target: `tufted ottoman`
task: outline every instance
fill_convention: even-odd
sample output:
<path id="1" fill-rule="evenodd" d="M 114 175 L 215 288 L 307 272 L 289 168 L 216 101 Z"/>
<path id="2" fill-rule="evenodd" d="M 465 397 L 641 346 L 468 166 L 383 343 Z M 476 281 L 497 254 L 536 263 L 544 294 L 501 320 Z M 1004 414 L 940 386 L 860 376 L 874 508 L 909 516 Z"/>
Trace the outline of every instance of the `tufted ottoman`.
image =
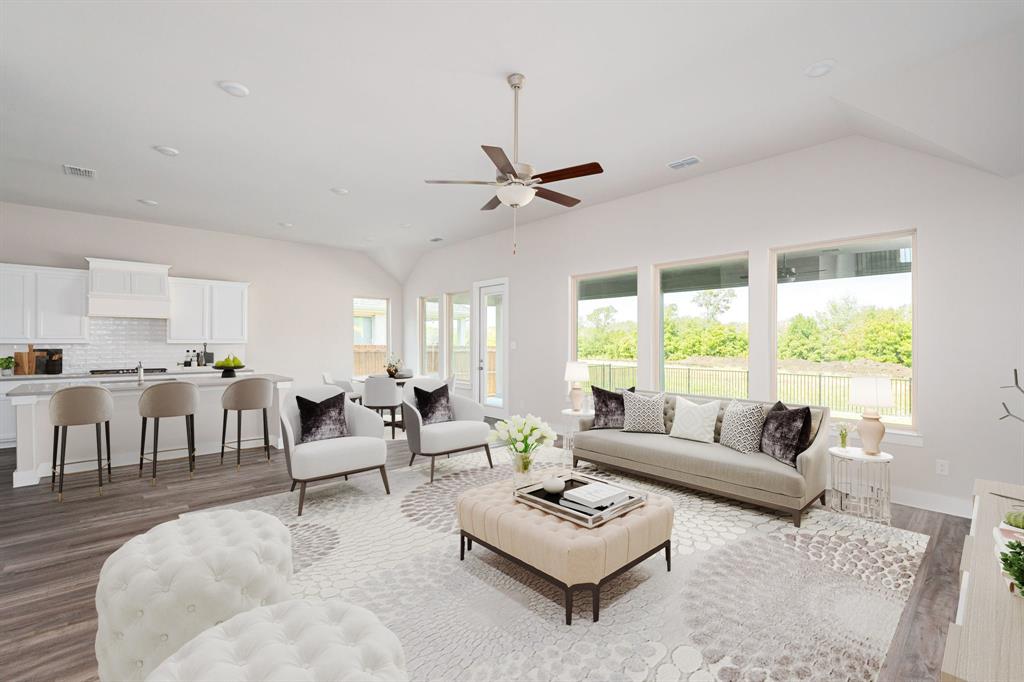
<path id="1" fill-rule="evenodd" d="M 404 653 L 398 638 L 369 611 L 337 599 L 325 601 L 292 600 L 242 613 L 200 634 L 157 667 L 147 678 L 147 682 L 252 682 L 270 680 L 297 682 L 327 682 L 356 680 L 391 681 L 406 680 Z"/>
<path id="2" fill-rule="evenodd" d="M 189 514 L 157 526 L 125 543 L 108 558 L 101 569 L 96 596 L 98 627 L 95 646 L 99 676 L 103 682 L 141 680 L 160 663 L 197 634 L 244 611 L 290 598 L 288 583 L 292 573 L 291 539 L 288 529 L 275 517 L 256 511 L 220 510 Z"/>
<path id="3" fill-rule="evenodd" d="M 670 500 L 664 496 L 649 494 L 645 505 L 613 519 L 594 529 L 585 528 L 538 509 L 515 501 L 506 480 L 462 492 L 457 501 L 457 513 L 461 531 L 461 558 L 475 541 L 561 587 L 564 593 L 566 623 L 571 624 L 574 589 L 591 590 L 594 622 L 599 620 L 600 586 L 663 549 L 669 571 L 671 567 L 670 551 L 674 509 Z"/>

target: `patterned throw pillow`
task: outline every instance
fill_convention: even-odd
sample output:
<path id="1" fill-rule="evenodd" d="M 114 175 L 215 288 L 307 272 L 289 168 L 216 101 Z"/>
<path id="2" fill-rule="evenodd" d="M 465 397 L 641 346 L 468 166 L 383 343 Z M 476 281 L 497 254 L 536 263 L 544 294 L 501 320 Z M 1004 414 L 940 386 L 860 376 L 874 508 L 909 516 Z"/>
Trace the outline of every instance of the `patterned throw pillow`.
<path id="1" fill-rule="evenodd" d="M 609 391 L 592 385 L 592 390 L 595 415 L 591 429 L 622 429 L 625 415 L 623 397 L 623 391 Z M 630 392 L 636 391 L 634 386 L 625 391 Z"/>
<path id="2" fill-rule="evenodd" d="M 715 428 L 720 408 L 720 400 L 712 400 L 702 404 L 695 403 L 677 395 L 675 399 L 675 414 L 670 436 L 685 439 L 709 443 L 714 443 Z"/>
<path id="3" fill-rule="evenodd" d="M 777 402 L 768 412 L 765 419 L 761 440 L 761 451 L 786 464 L 795 468 L 797 455 L 801 452 L 801 445 L 809 439 L 811 413 L 808 407 L 789 409 L 781 402 Z"/>
<path id="4" fill-rule="evenodd" d="M 664 412 L 665 408 L 664 392 L 651 396 L 645 396 L 630 392 L 623 393 L 625 414 L 624 416 L 623 431 L 629 432 L 652 433 L 665 434 Z"/>
<path id="5" fill-rule="evenodd" d="M 301 429 L 300 443 L 345 437 L 350 435 L 345 416 L 346 394 L 343 392 L 317 403 L 301 396 L 296 396 L 300 419 Z"/>
<path id="6" fill-rule="evenodd" d="M 414 392 L 418 410 L 421 416 L 424 425 L 446 422 L 455 421 L 455 416 L 451 406 L 448 384 L 444 384 L 431 392 L 414 385 Z"/>
<path id="7" fill-rule="evenodd" d="M 762 432 L 765 419 L 765 408 L 760 404 L 742 404 L 734 400 L 726 408 L 721 429 L 720 444 L 743 453 L 753 453 L 758 452 L 760 448 Z"/>

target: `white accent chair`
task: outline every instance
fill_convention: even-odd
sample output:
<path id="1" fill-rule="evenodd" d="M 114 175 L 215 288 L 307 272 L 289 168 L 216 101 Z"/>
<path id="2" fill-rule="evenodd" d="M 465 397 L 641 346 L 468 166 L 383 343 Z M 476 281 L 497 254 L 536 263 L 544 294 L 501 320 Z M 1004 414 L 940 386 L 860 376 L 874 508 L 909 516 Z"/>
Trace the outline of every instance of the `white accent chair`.
<path id="1" fill-rule="evenodd" d="M 432 378 L 418 378 L 405 383 L 402 408 L 408 443 L 411 452 L 410 467 L 417 456 L 431 457 L 430 482 L 434 479 L 435 461 L 438 456 L 483 448 L 492 469 L 493 465 L 488 442 L 490 427 L 484 420 L 483 408 L 477 403 L 467 398 L 455 395 L 449 388 L 449 400 L 456 420 L 425 425 L 418 409 L 414 388 L 430 391 L 436 390 L 448 382 Z"/>
<path id="2" fill-rule="evenodd" d="M 330 372 L 322 372 L 322 380 L 324 385 L 330 385 L 339 387 L 345 392 L 347 398 L 355 402 L 362 404 L 362 395 L 360 391 L 356 389 L 352 382 L 345 380 L 335 380 Z"/>
<path id="3" fill-rule="evenodd" d="M 336 598 L 323 602 L 296 599 L 242 613 L 198 635 L 165 661 L 149 675 L 146 682 L 263 682 L 269 680 L 304 682 L 355 680 L 370 682 L 397 682 L 407 680 L 404 651 L 398 639 L 371 611 Z"/>
<path id="4" fill-rule="evenodd" d="M 302 514 L 307 483 L 340 477 L 373 470 L 379 470 L 387 495 L 390 491 L 385 468 L 388 446 L 384 440 L 384 424 L 382 419 L 371 410 L 347 400 L 345 402 L 345 419 L 351 436 L 301 443 L 301 421 L 295 396 L 299 396 L 318 402 L 339 394 L 340 388 L 333 386 L 313 386 L 292 390 L 285 399 L 281 417 L 285 454 L 293 492 L 297 484 L 301 485 L 298 506 L 298 516 Z"/>
<path id="5" fill-rule="evenodd" d="M 390 421 L 385 424 L 391 426 L 391 438 L 396 439 L 396 426 L 406 431 L 404 419 L 400 422 L 396 422 L 396 414 L 402 404 L 403 398 L 402 388 L 398 386 L 396 380 L 386 376 L 370 376 L 366 377 L 363 405 L 383 415 L 384 410 L 390 410 Z"/>
<path id="6" fill-rule="evenodd" d="M 99 680 L 103 682 L 132 682 L 141 680 L 186 643 L 204 631 L 242 612 L 290 599 L 289 581 L 293 570 L 290 531 L 275 517 L 259 511 L 222 510 L 184 514 L 178 519 L 161 524 L 129 540 L 106 559 L 100 571 L 95 600 L 98 619 L 95 646 Z"/>

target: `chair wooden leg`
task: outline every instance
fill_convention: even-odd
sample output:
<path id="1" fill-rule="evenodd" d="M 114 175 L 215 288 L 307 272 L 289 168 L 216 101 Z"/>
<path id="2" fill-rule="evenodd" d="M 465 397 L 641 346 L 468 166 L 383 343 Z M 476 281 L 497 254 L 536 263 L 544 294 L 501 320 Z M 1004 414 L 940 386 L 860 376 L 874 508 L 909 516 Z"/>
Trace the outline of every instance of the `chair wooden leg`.
<path id="1" fill-rule="evenodd" d="M 430 457 L 431 463 L 430 478 L 430 482 L 432 483 L 434 479 L 434 472 L 435 468 L 436 456 L 432 456 Z"/>
<path id="2" fill-rule="evenodd" d="M 292 481 L 290 491 L 294 491 L 297 484 L 297 481 L 293 480 Z"/>
<path id="3" fill-rule="evenodd" d="M 236 448 L 236 469 L 240 469 L 241 447 L 241 435 L 242 415 L 242 411 L 238 409 L 237 414 Z"/>
<path id="4" fill-rule="evenodd" d="M 59 502 L 63 502 L 63 482 L 65 466 L 66 443 L 67 433 L 67 426 L 62 426 L 60 434 L 61 445 L 60 448 L 60 460 L 58 486 L 58 498 Z"/>
<path id="5" fill-rule="evenodd" d="M 382 479 L 385 488 L 386 494 L 390 495 L 389 483 L 384 465 L 379 467 Z"/>
<path id="6" fill-rule="evenodd" d="M 264 443 L 268 463 L 271 457 L 269 437 L 268 418 L 267 408 L 263 408 L 262 412 L 263 422 L 263 427 Z"/>
<path id="7" fill-rule="evenodd" d="M 223 412 L 222 433 L 222 439 L 220 459 L 222 465 L 224 459 L 226 438 L 226 434 L 228 415 L 228 410 L 225 409 Z"/>
<path id="8" fill-rule="evenodd" d="M 138 478 L 141 478 L 143 471 L 147 424 L 147 417 L 142 417 L 141 433 L 141 437 Z"/>
<path id="9" fill-rule="evenodd" d="M 102 446 L 102 426 L 98 421 L 95 425 L 97 464 L 97 468 L 99 485 L 98 494 L 102 494 L 103 480 L 103 469 Z"/>
<path id="10" fill-rule="evenodd" d="M 394 407 L 390 407 L 391 426 L 392 440 L 396 439 L 396 424 L 395 426 L 396 418 L 396 411 Z"/>
<path id="11" fill-rule="evenodd" d="M 348 476 L 346 473 L 344 476 L 344 480 L 347 481 L 348 481 Z"/>
<path id="12" fill-rule="evenodd" d="M 108 419 L 105 423 L 106 450 L 107 458 L 107 464 L 108 482 L 112 482 L 111 446 L 110 433 L 110 422 Z"/>
<path id="13" fill-rule="evenodd" d="M 665 555 L 667 566 L 667 572 L 671 572 L 671 541 L 668 541 L 665 546 Z"/>
<path id="14" fill-rule="evenodd" d="M 409 466 L 411 467 L 416 456 L 416 454 L 417 453 L 413 452 L 410 459 Z"/>
<path id="15" fill-rule="evenodd" d="M 488 444 L 484 444 L 484 447 L 487 459 L 491 469 L 493 469 L 493 463 L 489 446 Z"/>
<path id="16" fill-rule="evenodd" d="M 302 515 L 306 490 L 307 481 L 302 481 L 300 485 L 300 493 L 298 507 L 298 516 Z"/>
<path id="17" fill-rule="evenodd" d="M 154 423 L 154 440 L 153 447 L 152 470 L 151 485 L 155 485 L 157 473 L 158 447 L 158 443 L 159 425 L 160 419 L 155 417 L 153 421 Z"/>
<path id="18" fill-rule="evenodd" d="M 55 488 L 55 483 L 57 463 L 57 453 L 59 442 L 59 426 L 55 425 L 53 432 L 52 465 L 51 468 L 51 492 L 53 492 Z"/>

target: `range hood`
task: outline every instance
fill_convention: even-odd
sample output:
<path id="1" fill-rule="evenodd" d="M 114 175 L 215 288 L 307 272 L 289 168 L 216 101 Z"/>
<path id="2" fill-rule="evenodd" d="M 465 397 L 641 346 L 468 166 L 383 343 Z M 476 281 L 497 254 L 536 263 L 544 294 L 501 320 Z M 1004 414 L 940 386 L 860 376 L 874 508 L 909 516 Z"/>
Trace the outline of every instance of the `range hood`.
<path id="1" fill-rule="evenodd" d="M 168 277 L 169 265 L 93 258 L 86 258 L 89 264 L 88 316 L 95 317 L 156 318 L 165 319 L 169 318 L 170 304 Z"/>

